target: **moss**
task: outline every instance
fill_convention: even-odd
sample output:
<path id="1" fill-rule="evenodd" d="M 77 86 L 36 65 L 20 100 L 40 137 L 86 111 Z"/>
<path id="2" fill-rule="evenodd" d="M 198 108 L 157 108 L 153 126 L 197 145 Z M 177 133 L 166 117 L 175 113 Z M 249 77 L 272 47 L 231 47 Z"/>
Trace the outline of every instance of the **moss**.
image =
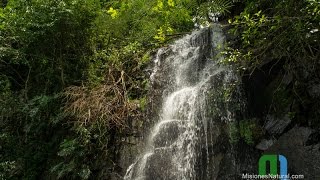
<path id="1" fill-rule="evenodd" d="M 147 99 L 145 95 L 144 97 L 140 98 L 139 101 L 139 107 L 142 108 L 140 109 L 144 111 L 146 107 L 147 103 Z"/>
<path id="2" fill-rule="evenodd" d="M 255 143 L 259 141 L 264 134 L 264 130 L 263 129 L 259 124 L 258 120 L 254 118 L 253 119 L 245 120 L 243 120 L 239 122 L 234 122 L 229 125 L 229 134 L 230 142 L 234 144 L 235 143 L 239 142 L 239 140 L 243 140 L 246 144 L 250 145 L 254 145 Z"/>
<path id="3" fill-rule="evenodd" d="M 239 130 L 238 126 L 236 122 L 233 122 L 229 124 L 229 137 L 230 143 L 234 144 L 239 142 L 240 139 Z"/>

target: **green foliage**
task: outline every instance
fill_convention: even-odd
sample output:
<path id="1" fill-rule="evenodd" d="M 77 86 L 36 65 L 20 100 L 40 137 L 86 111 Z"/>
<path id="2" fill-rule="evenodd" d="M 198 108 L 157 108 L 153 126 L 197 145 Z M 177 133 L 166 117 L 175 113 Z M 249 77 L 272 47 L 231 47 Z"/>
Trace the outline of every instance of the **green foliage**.
<path id="1" fill-rule="evenodd" d="M 251 76 L 254 72 L 263 71 L 269 77 L 266 92 L 266 105 L 268 113 L 272 113 L 284 115 L 290 112 L 295 112 L 296 123 L 317 125 L 319 123 L 314 120 L 318 117 L 316 112 L 311 113 L 308 124 L 302 112 L 306 109 L 315 109 L 317 106 L 316 100 L 311 100 L 308 91 L 309 87 L 316 81 L 318 81 L 320 50 L 319 44 L 320 34 L 319 30 L 320 16 L 319 11 L 320 5 L 317 1 L 311 0 L 293 1 L 295 0 L 273 1 L 264 0 L 260 1 L 247 0 L 242 3 L 244 9 L 235 16 L 230 18 L 229 23 L 232 27 L 230 31 L 236 38 L 222 54 L 226 57 L 222 63 L 235 65 L 241 73 L 247 74 Z M 283 80 L 287 77 L 291 77 L 287 80 Z"/>
<path id="2" fill-rule="evenodd" d="M 237 143 L 241 138 L 246 144 L 250 145 L 253 145 L 263 136 L 264 132 L 262 127 L 260 126 L 258 121 L 256 120 L 258 119 L 252 119 L 248 120 L 243 120 L 238 123 L 234 122 L 229 124 L 229 132 L 230 142 L 233 143 Z"/>
<path id="3" fill-rule="evenodd" d="M 193 12 L 187 9 L 187 3 L 192 3 L 192 0 L 184 0 L 174 1 L 160 0 L 154 1 L 140 0 L 137 1 L 131 0 L 126 1 L 118 1 L 110 4 L 108 17 L 112 19 L 109 23 L 102 23 L 106 25 L 113 22 L 115 26 L 110 27 L 106 27 L 106 31 L 108 31 L 113 36 L 118 36 L 122 37 L 125 33 L 127 42 L 132 42 L 136 41 L 143 44 L 145 43 L 152 44 L 160 42 L 161 43 L 165 41 L 167 35 L 171 35 L 175 32 L 180 32 L 185 30 L 189 30 L 193 26 L 191 13 Z M 99 19 L 99 21 L 109 21 L 107 16 L 106 18 L 104 14 L 102 14 L 102 19 Z M 119 41 L 118 43 L 122 43 L 125 41 Z M 111 16 L 115 16 L 114 13 L 118 14 L 115 17 Z M 112 10 L 112 14 L 110 14 Z"/>
<path id="4" fill-rule="evenodd" d="M 230 143 L 234 144 L 239 142 L 240 138 L 239 133 L 239 129 L 237 125 L 237 123 L 233 122 L 232 121 L 229 125 L 229 139 Z"/>
<path id="5" fill-rule="evenodd" d="M 143 97 L 139 99 L 139 105 L 142 110 L 145 110 L 146 109 L 147 101 L 147 97 Z"/>
<path id="6" fill-rule="evenodd" d="M 0 34 L 2 40 L 0 44 L 1 62 L 1 71 L 15 80 L 14 85 L 19 86 L 27 91 L 32 95 L 42 92 L 47 93 L 57 92 L 69 84 L 74 83 L 85 77 L 87 67 L 89 62 L 85 57 L 93 53 L 89 47 L 89 43 L 91 23 L 96 16 L 99 5 L 96 1 L 52 1 L 40 0 L 38 1 L 10 1 L 4 10 L 4 14 L 2 19 L 3 29 Z M 33 88 L 27 84 L 38 84 L 36 88 Z M 21 79 L 14 79 L 17 75 Z"/>
<path id="7" fill-rule="evenodd" d="M 58 156 L 59 156 L 65 159 L 66 160 L 59 163 L 51 168 L 51 172 L 57 174 L 57 178 L 60 179 L 68 176 L 69 178 L 76 179 L 86 179 L 90 178 L 91 172 L 88 165 L 86 164 L 90 162 L 88 162 L 84 161 L 85 155 L 84 149 L 81 144 L 81 143 L 78 142 L 78 139 L 64 139 L 64 140 L 60 145 Z"/>
<path id="8" fill-rule="evenodd" d="M 203 2 L 200 6 L 199 8 L 201 9 L 200 12 L 201 13 L 208 13 L 219 14 L 223 14 L 230 13 L 229 9 L 232 7 L 233 1 L 229 0 L 208 0 L 210 1 Z M 205 16 L 204 14 L 203 16 Z"/>
<path id="9" fill-rule="evenodd" d="M 273 59 L 290 59 L 292 63 L 298 61 L 302 64 L 302 59 L 310 59 L 306 61 L 315 61 L 317 58 L 317 53 L 319 50 L 317 46 L 317 39 L 319 39 L 318 24 L 320 20 L 319 11 L 319 4 L 312 0 L 298 2 L 290 0 L 273 2 L 265 1 L 258 2 L 252 1 L 245 1 L 247 2 L 245 10 L 229 21 L 234 27 L 230 31 L 240 37 L 240 41 L 242 49 L 229 50 L 230 61 L 246 61 L 246 67 L 250 68 L 255 67 L 264 62 L 266 58 Z"/>
<path id="10" fill-rule="evenodd" d="M 210 23 L 208 22 L 217 21 L 218 17 L 224 16 L 230 13 L 230 9 L 233 7 L 235 2 L 237 2 L 238 1 L 228 0 L 198 0 L 197 2 L 199 5 L 199 7 L 197 7 L 197 15 L 195 16 L 195 20 L 198 24 L 203 25 L 207 25 Z"/>
<path id="11" fill-rule="evenodd" d="M 254 124 L 253 124 L 248 121 L 240 121 L 239 127 L 240 131 L 239 130 L 240 134 L 240 135 L 244 140 L 247 144 L 252 145 L 254 143 L 253 138 L 253 128 L 255 127 Z"/>
<path id="12" fill-rule="evenodd" d="M 0 162 L 0 178 L 3 179 L 12 177 L 14 175 L 14 171 L 16 168 L 16 163 L 13 161 L 6 161 L 4 162 Z"/>
<path id="13" fill-rule="evenodd" d="M 114 169 L 123 138 L 130 129 L 128 122 L 141 121 L 140 111 L 144 109 L 147 86 L 146 78 L 143 70 L 149 62 L 151 52 L 160 45 L 178 36 L 183 32 L 187 32 L 193 27 L 192 16 L 195 11 L 195 0 L 127 0 L 123 1 L 75 0 L 54 1 L 50 0 L 10 0 L 4 8 L 0 8 L 0 124 L 1 131 L 0 136 L 0 175 L 14 179 L 88 179 L 94 177 L 102 179 L 109 179 L 110 173 Z M 143 122 L 134 122 L 141 127 Z"/>
<path id="14" fill-rule="evenodd" d="M 0 105 L 1 113 L 1 121 L 0 125 L 2 138 L 0 138 L 2 156 L 0 162 L 15 162 L 15 167 L 10 176 L 14 179 L 19 177 L 23 177 L 32 179 L 38 177 L 38 172 L 43 171 L 43 163 L 50 160 L 49 155 L 57 144 L 56 138 L 59 133 L 60 126 L 53 123 L 59 121 L 60 116 L 57 107 L 59 100 L 58 96 L 39 96 L 25 102 L 23 96 L 13 92 L 7 99 L 1 99 L 4 103 Z"/>
<path id="15" fill-rule="evenodd" d="M 0 137 L 0 175 L 12 179 L 89 179 L 95 177 L 99 179 L 110 179 L 110 172 L 114 170 L 119 153 L 122 146 L 122 139 L 127 136 L 128 132 L 138 132 L 138 129 L 133 129 L 132 124 L 137 124 L 140 129 L 143 125 L 141 111 L 145 110 L 147 85 L 146 74 L 143 70 L 149 62 L 152 52 L 157 48 L 191 30 L 194 26 L 193 17 L 206 18 L 209 13 L 226 14 L 232 5 L 232 1 L 226 0 L 205 1 L 187 0 L 123 0 L 119 1 L 79 0 L 10 0 L 1 4 L 0 13 L 0 125 L 1 132 Z M 221 98 L 228 99 L 231 93 L 221 91 Z M 312 5 L 306 11 L 315 13 Z"/>

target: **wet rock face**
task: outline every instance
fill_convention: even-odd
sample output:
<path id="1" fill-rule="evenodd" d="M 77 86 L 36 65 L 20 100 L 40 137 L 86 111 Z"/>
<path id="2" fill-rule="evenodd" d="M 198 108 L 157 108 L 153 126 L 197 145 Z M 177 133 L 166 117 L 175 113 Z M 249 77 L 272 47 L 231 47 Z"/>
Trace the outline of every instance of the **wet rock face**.
<path id="1" fill-rule="evenodd" d="M 120 150 L 120 157 L 118 160 L 118 165 L 120 169 L 118 172 L 114 172 L 114 173 L 111 177 L 112 179 L 110 180 L 123 180 L 123 174 L 125 174 L 127 166 L 128 168 L 136 158 L 136 154 L 140 152 L 144 145 L 143 140 L 141 137 L 137 137 L 131 136 L 124 139 L 123 140 L 123 144 L 121 149 Z"/>
<path id="2" fill-rule="evenodd" d="M 286 115 L 279 117 L 272 114 L 266 115 L 266 104 L 259 97 L 264 97 L 265 88 L 277 75 L 265 77 L 265 73 L 252 74 L 258 78 L 248 79 L 243 90 L 250 92 L 248 96 L 248 107 L 242 98 L 226 98 L 226 83 L 232 83 L 235 78 L 229 69 L 214 67 L 204 70 L 208 65 L 212 66 L 210 58 L 216 54 L 215 43 L 210 43 L 209 38 L 220 42 L 219 37 L 214 37 L 216 32 L 206 30 L 199 33 L 189 38 L 188 42 L 181 41 L 173 47 L 169 46 L 160 49 L 154 59 L 154 65 L 150 81 L 150 90 L 148 95 L 147 112 L 147 117 L 144 122 L 145 134 L 144 140 L 136 140 L 141 143 L 140 148 L 126 149 L 124 155 L 126 163 L 123 167 L 128 167 L 130 163 L 135 163 L 127 170 L 126 180 L 146 180 L 153 179 L 157 180 L 172 179 L 227 180 L 239 180 L 243 173 L 257 174 L 259 159 L 263 153 L 282 154 L 287 157 L 289 164 L 289 173 L 294 174 L 304 174 L 307 179 L 319 179 L 319 168 L 320 134 L 308 128 L 296 127 L 292 129 L 294 121 Z M 241 115 L 244 111 L 248 112 L 250 118 L 254 117 L 260 118 L 267 134 L 260 143 L 251 146 L 242 141 L 235 143 L 230 142 L 230 133 L 228 127 L 229 123 L 244 120 Z M 307 93 L 314 98 L 319 98 L 318 86 L 313 84 Z M 174 97 L 166 108 L 162 108 L 170 97 Z M 283 79 L 289 85 L 292 81 L 292 76 Z M 204 82 L 203 77 L 207 78 L 204 84 L 196 85 L 200 82 Z M 183 61 L 176 61 L 176 58 L 184 58 Z M 177 56 L 177 48 L 180 54 Z M 314 112 L 320 111 L 315 108 Z M 164 120 L 162 124 L 157 123 Z"/>
<path id="3" fill-rule="evenodd" d="M 159 127 L 159 133 L 154 136 L 156 137 L 153 137 L 153 146 L 156 148 L 166 147 L 169 146 L 175 142 L 179 138 L 179 134 L 183 133 L 186 130 L 183 125 L 181 121 L 176 121 L 172 120 L 160 125 L 162 127 Z"/>
<path id="4" fill-rule="evenodd" d="M 218 66 L 212 59 L 218 52 L 218 44 L 225 40 L 221 29 L 217 28 L 213 30 L 208 29 L 200 31 L 182 40 L 178 40 L 177 44 L 160 49 L 154 59 L 154 65 L 150 81 L 149 99 L 147 109 L 146 132 L 150 131 L 144 139 L 146 143 L 136 154 L 136 161 L 129 167 L 125 176 L 125 180 L 147 180 L 151 179 L 168 180 L 190 179 L 209 180 L 236 180 L 241 178 L 241 173 L 250 172 L 256 172 L 260 151 L 253 148 L 242 142 L 234 144 L 230 143 L 229 123 L 237 121 L 237 117 L 242 108 L 244 108 L 243 101 L 239 96 L 231 96 L 226 93 L 230 84 L 234 84 L 238 77 L 234 74 L 232 70 L 225 67 Z"/>
<path id="5" fill-rule="evenodd" d="M 310 145 L 307 145 L 308 140 L 313 138 L 312 134 L 314 134 L 314 130 L 304 127 L 295 127 L 289 131 L 281 136 L 275 144 L 265 151 L 265 153 L 281 154 L 285 156 L 288 160 L 289 174 L 303 174 L 305 179 L 320 179 L 320 142 L 314 143 Z"/>
<path id="6" fill-rule="evenodd" d="M 148 107 L 149 135 L 145 139 L 146 143 L 133 165 L 129 167 L 125 177 L 126 180 L 151 179 L 178 179 L 199 179 L 203 180 L 222 179 L 236 179 L 237 170 L 235 163 L 236 154 L 229 140 L 228 123 L 235 120 L 235 114 L 233 108 L 233 104 L 239 103 L 235 101 L 226 102 L 225 88 L 230 84 L 234 83 L 236 77 L 231 70 L 216 64 L 211 58 L 218 53 L 218 46 L 223 47 L 224 37 L 221 28 L 217 27 L 211 29 L 204 29 L 187 36 L 176 42 L 172 45 L 160 49 L 154 59 L 154 65 L 150 80 L 151 82 L 150 99 Z"/>

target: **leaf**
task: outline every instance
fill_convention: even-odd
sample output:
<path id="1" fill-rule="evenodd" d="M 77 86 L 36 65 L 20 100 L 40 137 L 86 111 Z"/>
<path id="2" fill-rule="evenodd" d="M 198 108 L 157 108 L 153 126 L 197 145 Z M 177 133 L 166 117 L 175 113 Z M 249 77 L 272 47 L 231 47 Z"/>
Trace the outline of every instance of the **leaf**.
<path id="1" fill-rule="evenodd" d="M 174 5 L 175 7 L 174 0 L 168 0 L 168 5 L 172 7 L 174 7 Z"/>
<path id="2" fill-rule="evenodd" d="M 112 19 L 115 19 L 118 15 L 118 14 L 117 10 L 116 10 L 111 7 L 110 7 L 108 11 L 107 12 L 111 15 Z"/>
<path id="3" fill-rule="evenodd" d="M 60 144 L 60 152 L 59 150 L 58 155 L 64 157 L 62 156 L 67 156 L 72 154 L 75 150 L 77 147 L 77 143 L 76 139 L 69 140 L 65 139 L 63 142 L 63 143 Z"/>

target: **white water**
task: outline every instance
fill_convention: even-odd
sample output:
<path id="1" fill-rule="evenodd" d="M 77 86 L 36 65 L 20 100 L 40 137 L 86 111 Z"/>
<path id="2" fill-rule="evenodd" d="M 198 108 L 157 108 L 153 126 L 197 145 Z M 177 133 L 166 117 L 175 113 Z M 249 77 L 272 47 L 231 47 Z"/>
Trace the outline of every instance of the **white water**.
<path id="1" fill-rule="evenodd" d="M 208 117 L 206 108 L 208 92 L 212 90 L 212 82 L 216 79 L 223 78 L 228 79 L 228 75 L 220 76 L 221 72 L 226 72 L 224 68 L 218 66 L 210 57 L 217 53 L 217 47 L 222 47 L 224 42 L 224 37 L 220 29 L 213 31 L 205 30 L 188 35 L 177 41 L 169 47 L 160 49 L 154 61 L 155 65 L 151 78 L 151 82 L 155 82 L 159 80 L 157 74 L 162 68 L 167 67 L 166 77 L 161 77 L 167 81 L 168 86 L 163 93 L 163 103 L 159 122 L 155 124 L 148 138 L 147 145 L 144 151 L 133 165 L 129 167 L 124 178 L 126 180 L 133 180 L 166 179 L 170 180 L 199 179 L 197 169 L 208 162 L 201 163 L 199 159 L 204 156 L 202 150 L 204 145 L 206 149 L 205 154 L 205 161 L 209 161 L 208 143 L 207 132 Z"/>

